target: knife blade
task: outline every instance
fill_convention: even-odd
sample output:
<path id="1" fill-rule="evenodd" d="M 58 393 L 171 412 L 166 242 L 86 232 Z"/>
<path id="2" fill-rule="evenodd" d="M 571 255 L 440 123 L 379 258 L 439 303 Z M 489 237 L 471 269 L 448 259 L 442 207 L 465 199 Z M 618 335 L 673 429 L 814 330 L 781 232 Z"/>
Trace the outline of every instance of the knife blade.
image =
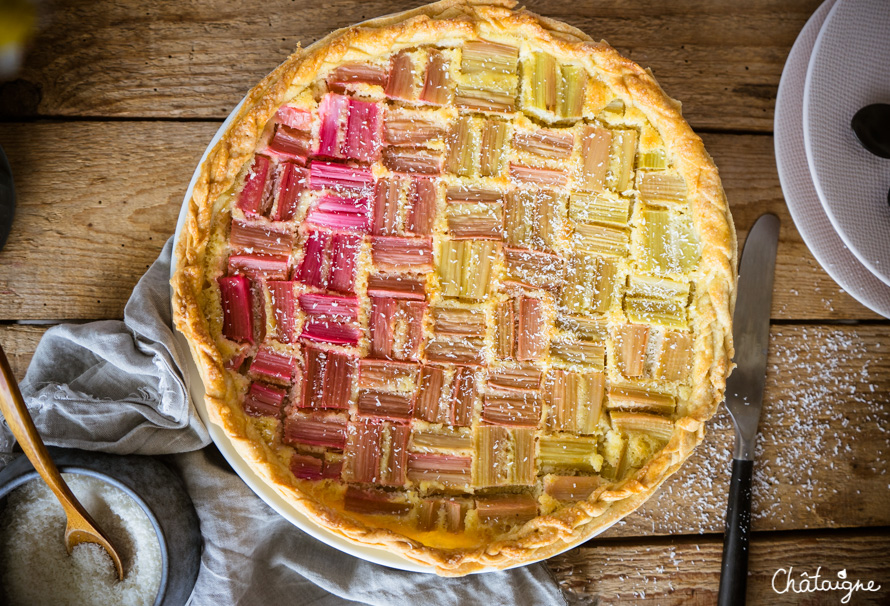
<path id="1" fill-rule="evenodd" d="M 736 367 L 726 383 L 726 405 L 736 426 L 736 437 L 733 458 L 741 460 L 754 460 L 753 450 L 764 390 L 774 273 L 780 224 L 776 215 L 766 214 L 758 219 L 750 230 L 744 246 L 740 264 L 736 306 L 733 318 L 733 335 Z"/>
<path id="2" fill-rule="evenodd" d="M 726 406 L 733 420 L 735 431 L 731 481 L 727 511 L 720 585 L 718 595 L 718 606 L 745 604 L 750 523 L 751 491 L 756 434 L 762 406 L 765 381 L 774 275 L 780 223 L 776 215 L 766 214 L 757 219 L 750 231 L 745 243 L 740 263 L 736 305 L 733 320 L 733 334 L 736 367 L 726 383 Z"/>

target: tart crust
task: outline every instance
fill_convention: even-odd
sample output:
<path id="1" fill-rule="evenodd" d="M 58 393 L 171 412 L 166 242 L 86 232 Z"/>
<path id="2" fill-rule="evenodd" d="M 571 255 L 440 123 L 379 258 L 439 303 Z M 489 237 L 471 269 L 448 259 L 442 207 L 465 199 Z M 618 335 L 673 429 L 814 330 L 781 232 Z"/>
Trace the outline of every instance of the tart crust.
<path id="1" fill-rule="evenodd" d="M 355 542 L 380 546 L 431 567 L 439 575 L 456 576 L 487 569 L 498 569 L 544 559 L 582 542 L 637 509 L 677 469 L 703 439 L 705 422 L 713 415 L 722 399 L 733 353 L 731 327 L 736 281 L 736 236 L 727 203 L 714 162 L 681 115 L 680 103 L 666 96 L 650 72 L 619 55 L 614 49 L 563 23 L 514 8 L 516 3 L 509 0 L 444 0 L 417 9 L 372 20 L 334 32 L 305 49 L 299 49 L 248 93 L 235 119 L 202 163 L 176 249 L 177 265 L 171 282 L 175 326 L 186 336 L 206 389 L 206 406 L 212 421 L 224 429 L 242 458 L 290 503 L 326 528 Z M 530 41 L 555 57 L 581 63 L 601 76 L 616 95 L 641 111 L 661 135 L 679 173 L 686 179 L 691 214 L 701 243 L 701 259 L 690 309 L 693 320 L 695 357 L 690 382 L 693 389 L 675 421 L 673 433 L 664 448 L 618 487 L 604 486 L 593 492 L 588 499 L 538 517 L 481 547 L 470 549 L 433 548 L 388 529 L 372 527 L 346 517 L 302 491 L 286 463 L 261 438 L 242 409 L 237 389 L 212 334 L 203 308 L 208 242 L 229 190 L 253 155 L 267 123 L 281 106 L 310 85 L 322 69 L 364 52 L 370 55 L 436 41 L 481 38 L 496 39 L 498 32 Z"/>

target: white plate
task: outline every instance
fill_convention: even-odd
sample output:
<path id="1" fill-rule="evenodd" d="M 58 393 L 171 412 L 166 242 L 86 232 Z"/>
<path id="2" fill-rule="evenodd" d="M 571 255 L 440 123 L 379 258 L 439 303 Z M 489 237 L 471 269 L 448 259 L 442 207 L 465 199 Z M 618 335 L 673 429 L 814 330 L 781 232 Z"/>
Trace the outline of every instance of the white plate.
<path id="1" fill-rule="evenodd" d="M 316 522 L 299 511 L 277 493 L 274 488 L 253 470 L 237 451 L 223 429 L 210 422 L 204 400 L 205 390 L 198 370 L 190 354 L 186 359 L 187 368 L 183 371 L 188 374 L 190 391 L 193 402 L 213 441 L 234 470 L 259 497 L 287 520 L 314 538 L 343 552 L 363 560 L 396 569 L 414 572 L 433 573 L 432 567 L 405 558 L 384 548 L 354 543 L 319 526 Z M 185 222 L 189 202 L 203 164 L 211 150 L 234 119 L 243 104 L 243 99 L 223 123 L 206 149 L 186 191 L 176 228 L 171 265 L 171 276 L 177 265 L 176 253 L 179 234 Z M 190 350 L 185 336 L 174 328 L 174 335 L 184 350 Z M 611 524 L 598 532 L 605 532 Z M 562 551 L 568 551 L 572 546 Z"/>
<path id="2" fill-rule="evenodd" d="M 890 2 L 886 0 L 840 0 L 830 11 L 816 40 L 808 66 L 803 102 L 803 127 L 805 148 L 814 185 L 828 217 L 843 241 L 860 261 L 883 282 L 890 284 L 890 207 L 886 201 L 890 184 L 890 160 L 877 157 L 863 148 L 850 127 L 852 116 L 862 107 L 872 103 L 890 102 Z"/>
<path id="3" fill-rule="evenodd" d="M 778 91 L 775 114 L 774 137 L 776 161 L 781 184 L 788 207 L 797 228 L 811 252 L 830 276 L 846 291 L 864 305 L 883 316 L 890 317 L 890 287 L 880 280 L 853 255 L 838 235 L 824 211 L 813 183 L 804 149 L 802 110 L 806 70 L 817 35 L 829 11 L 837 0 L 827 0 L 813 15 L 801 32 L 792 48 L 784 68 Z"/>

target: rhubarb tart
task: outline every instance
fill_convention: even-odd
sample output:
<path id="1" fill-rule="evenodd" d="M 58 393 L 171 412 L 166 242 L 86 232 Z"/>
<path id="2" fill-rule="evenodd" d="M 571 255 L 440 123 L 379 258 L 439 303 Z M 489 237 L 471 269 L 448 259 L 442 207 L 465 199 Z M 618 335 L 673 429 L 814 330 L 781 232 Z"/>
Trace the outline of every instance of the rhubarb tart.
<path id="1" fill-rule="evenodd" d="M 649 72 L 570 26 L 514 8 L 507 0 L 448 0 L 344 29 L 294 54 L 253 89 L 201 166 L 178 241 L 172 286 L 175 324 L 186 335 L 206 389 L 206 408 L 251 467 L 283 497 L 320 526 L 358 543 L 385 547 L 446 576 L 537 561 L 575 545 L 635 510 L 683 463 L 703 437 L 704 424 L 721 402 L 731 359 L 736 245 L 730 214 L 715 166 L 699 140 Z"/>

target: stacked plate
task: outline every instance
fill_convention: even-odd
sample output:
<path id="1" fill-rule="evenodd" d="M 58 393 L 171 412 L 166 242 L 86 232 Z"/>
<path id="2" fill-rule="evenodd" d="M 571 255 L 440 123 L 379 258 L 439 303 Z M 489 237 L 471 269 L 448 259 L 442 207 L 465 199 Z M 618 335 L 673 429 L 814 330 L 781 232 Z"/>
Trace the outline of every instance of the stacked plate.
<path id="1" fill-rule="evenodd" d="M 859 142 L 849 125 L 854 114 L 864 106 L 876 103 L 890 104 L 890 3 L 886 0 L 827 0 L 808 21 L 791 50 L 780 81 L 775 116 L 775 150 L 781 185 L 791 214 L 802 237 L 818 261 L 837 283 L 865 306 L 886 317 L 890 317 L 890 170 L 890 161 L 871 154 Z"/>

